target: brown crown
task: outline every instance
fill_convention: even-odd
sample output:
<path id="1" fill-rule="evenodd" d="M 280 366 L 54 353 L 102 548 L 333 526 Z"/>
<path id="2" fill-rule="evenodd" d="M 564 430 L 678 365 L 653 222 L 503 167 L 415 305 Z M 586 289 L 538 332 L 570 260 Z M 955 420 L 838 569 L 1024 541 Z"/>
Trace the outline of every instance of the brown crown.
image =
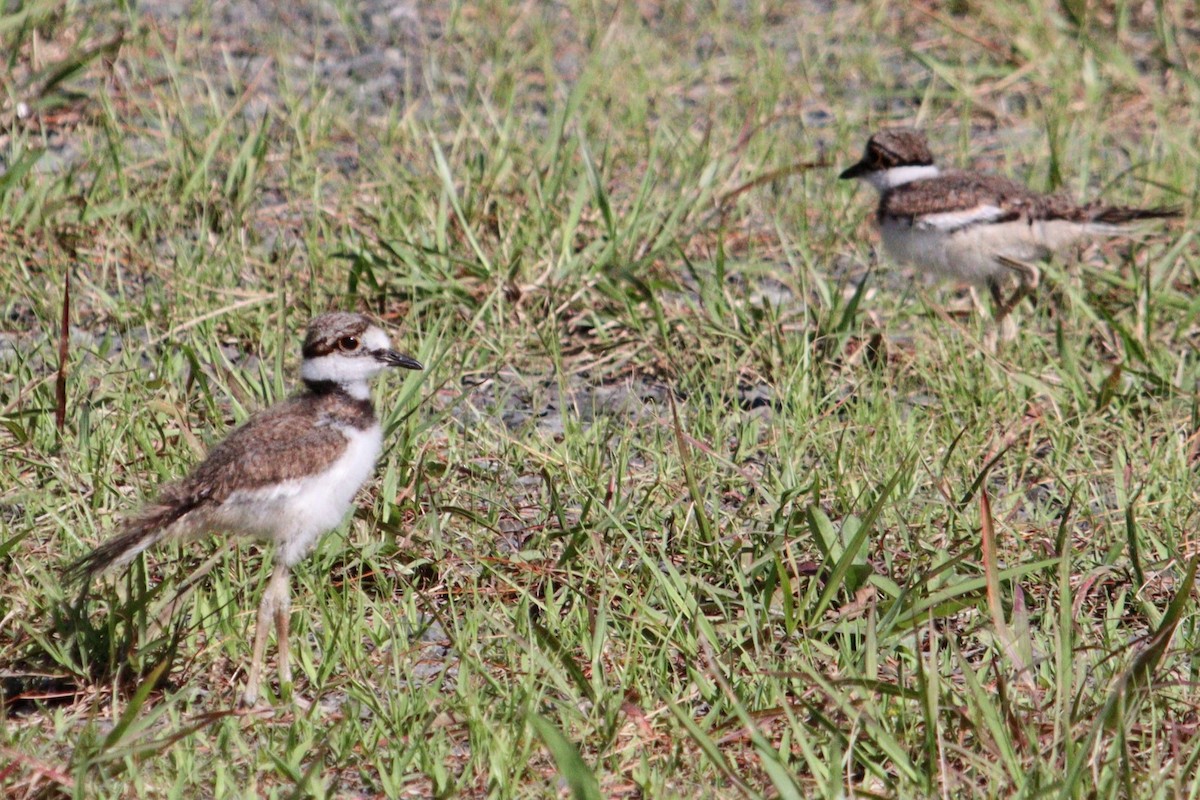
<path id="1" fill-rule="evenodd" d="M 862 159 L 839 176 L 848 179 L 870 173 L 903 166 L 926 166 L 934 164 L 924 133 L 910 129 L 893 129 L 878 132 L 869 139 Z"/>
<path id="2" fill-rule="evenodd" d="M 372 324 L 368 318 L 360 314 L 345 312 L 334 312 L 321 315 L 313 319 L 309 324 L 301 355 L 306 359 L 327 355 L 337 349 L 338 342 L 346 337 L 360 337 Z"/>

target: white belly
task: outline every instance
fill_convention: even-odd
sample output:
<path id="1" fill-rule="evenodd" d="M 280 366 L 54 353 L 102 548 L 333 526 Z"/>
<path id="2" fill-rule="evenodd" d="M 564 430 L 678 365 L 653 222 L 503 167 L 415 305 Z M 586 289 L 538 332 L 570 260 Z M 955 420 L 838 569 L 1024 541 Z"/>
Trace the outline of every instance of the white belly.
<path id="1" fill-rule="evenodd" d="M 881 236 L 885 250 L 891 259 L 926 270 L 939 277 L 967 282 L 981 286 L 1004 279 L 1011 269 L 1000 262 L 1000 257 L 1028 263 L 1042 259 L 1076 241 L 1087 233 L 1085 226 L 1059 220 L 1029 224 L 1024 221 L 979 224 L 952 231 L 911 224 L 903 220 L 886 220 L 881 225 Z"/>
<path id="2" fill-rule="evenodd" d="M 290 566 L 302 559 L 321 535 L 337 526 L 350 508 L 355 494 L 372 472 L 382 448 L 381 428 L 377 424 L 363 431 L 348 426 L 338 429 L 347 439 L 347 447 L 340 457 L 324 470 L 310 477 L 288 481 L 268 488 L 235 492 L 229 496 L 214 515 L 211 527 L 221 527 L 275 541 L 279 557 Z"/>

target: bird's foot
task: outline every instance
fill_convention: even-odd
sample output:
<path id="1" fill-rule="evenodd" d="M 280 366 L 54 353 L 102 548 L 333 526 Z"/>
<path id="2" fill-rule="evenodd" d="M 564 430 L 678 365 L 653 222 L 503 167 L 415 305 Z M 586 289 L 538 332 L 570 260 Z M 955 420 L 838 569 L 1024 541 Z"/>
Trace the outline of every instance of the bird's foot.
<path id="1" fill-rule="evenodd" d="M 242 710 L 251 710 L 255 708 L 259 705 L 259 698 L 257 689 L 252 690 L 248 688 L 243 691 L 238 700 L 238 708 Z"/>
<path id="2" fill-rule="evenodd" d="M 238 710 L 251 711 L 258 709 L 265 709 L 273 705 L 284 706 L 289 704 L 304 712 L 309 711 L 316 702 L 304 695 L 294 691 L 293 686 L 290 682 L 281 686 L 277 697 L 278 703 L 271 703 L 268 699 L 261 696 L 256 688 L 252 692 L 249 686 L 243 691 L 238 700 Z"/>
<path id="3" fill-rule="evenodd" d="M 1002 319 L 998 320 L 996 325 L 999 341 L 1004 342 L 1014 341 L 1017 337 L 1018 331 L 1016 323 L 1011 315 L 1005 315 Z"/>

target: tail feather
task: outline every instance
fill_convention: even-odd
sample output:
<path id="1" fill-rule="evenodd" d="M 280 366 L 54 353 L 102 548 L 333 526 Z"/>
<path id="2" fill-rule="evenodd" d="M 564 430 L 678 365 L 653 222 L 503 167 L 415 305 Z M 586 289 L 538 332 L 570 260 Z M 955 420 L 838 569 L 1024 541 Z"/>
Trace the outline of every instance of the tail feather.
<path id="1" fill-rule="evenodd" d="M 126 522 L 122 532 L 101 544 L 90 553 L 67 567 L 65 571 L 66 578 L 72 582 L 89 580 L 107 569 L 125 565 L 146 549 L 171 535 L 173 526 L 195 506 L 164 503 L 157 503 L 146 508 L 136 517 Z"/>
<path id="2" fill-rule="evenodd" d="M 1090 221 L 1105 225 L 1119 226 L 1143 220 L 1176 218 L 1182 215 L 1182 210 L 1178 207 L 1161 206 L 1163 207 L 1142 208 L 1104 207 L 1100 209 L 1092 216 Z"/>

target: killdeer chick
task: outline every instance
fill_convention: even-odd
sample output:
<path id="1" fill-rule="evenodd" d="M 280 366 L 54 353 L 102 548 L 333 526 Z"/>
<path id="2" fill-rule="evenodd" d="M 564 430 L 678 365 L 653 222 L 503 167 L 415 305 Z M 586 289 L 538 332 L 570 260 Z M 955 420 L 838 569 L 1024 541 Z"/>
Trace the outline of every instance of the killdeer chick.
<path id="1" fill-rule="evenodd" d="M 350 508 L 354 496 L 371 472 L 382 449 L 382 433 L 371 402 L 368 381 L 386 367 L 423 368 L 416 359 L 392 350 L 387 335 L 366 317 L 351 313 L 328 313 L 311 320 L 303 347 L 301 373 L 304 391 L 253 416 L 212 449 L 207 458 L 184 479 L 166 486 L 155 500 L 126 522 L 121 532 L 68 569 L 74 576 L 86 580 L 106 569 L 125 565 L 147 548 L 163 540 L 198 536 L 212 532 L 255 537 L 275 542 L 274 570 L 259 605 L 251 665 L 241 703 L 250 707 L 257 701 L 267 633 L 272 620 L 276 629 L 280 691 L 288 691 L 292 680 L 288 654 L 289 570 L 306 555 L 320 536 L 337 526 Z"/>
<path id="2" fill-rule="evenodd" d="M 894 261 L 925 269 L 941 277 L 970 283 L 972 296 L 978 306 L 975 287 L 987 288 L 994 303 L 994 322 L 1004 339 L 1012 338 L 1016 331 L 1008 314 L 1036 288 L 1041 274 L 1033 262 L 1049 257 L 1088 237 L 1131 234 L 1130 222 L 1180 216 L 1177 208 L 1126 208 L 1095 202 L 1080 206 L 1062 195 L 1043 195 L 1004 177 L 959 170 L 938 170 L 922 132 L 898 129 L 878 132 L 868 140 L 863 158 L 840 174 L 840 179 L 859 179 L 872 185 L 881 193 L 876 216 L 885 250 Z M 1006 300 L 1001 292 L 1010 275 L 1017 279 L 1016 289 Z"/>

